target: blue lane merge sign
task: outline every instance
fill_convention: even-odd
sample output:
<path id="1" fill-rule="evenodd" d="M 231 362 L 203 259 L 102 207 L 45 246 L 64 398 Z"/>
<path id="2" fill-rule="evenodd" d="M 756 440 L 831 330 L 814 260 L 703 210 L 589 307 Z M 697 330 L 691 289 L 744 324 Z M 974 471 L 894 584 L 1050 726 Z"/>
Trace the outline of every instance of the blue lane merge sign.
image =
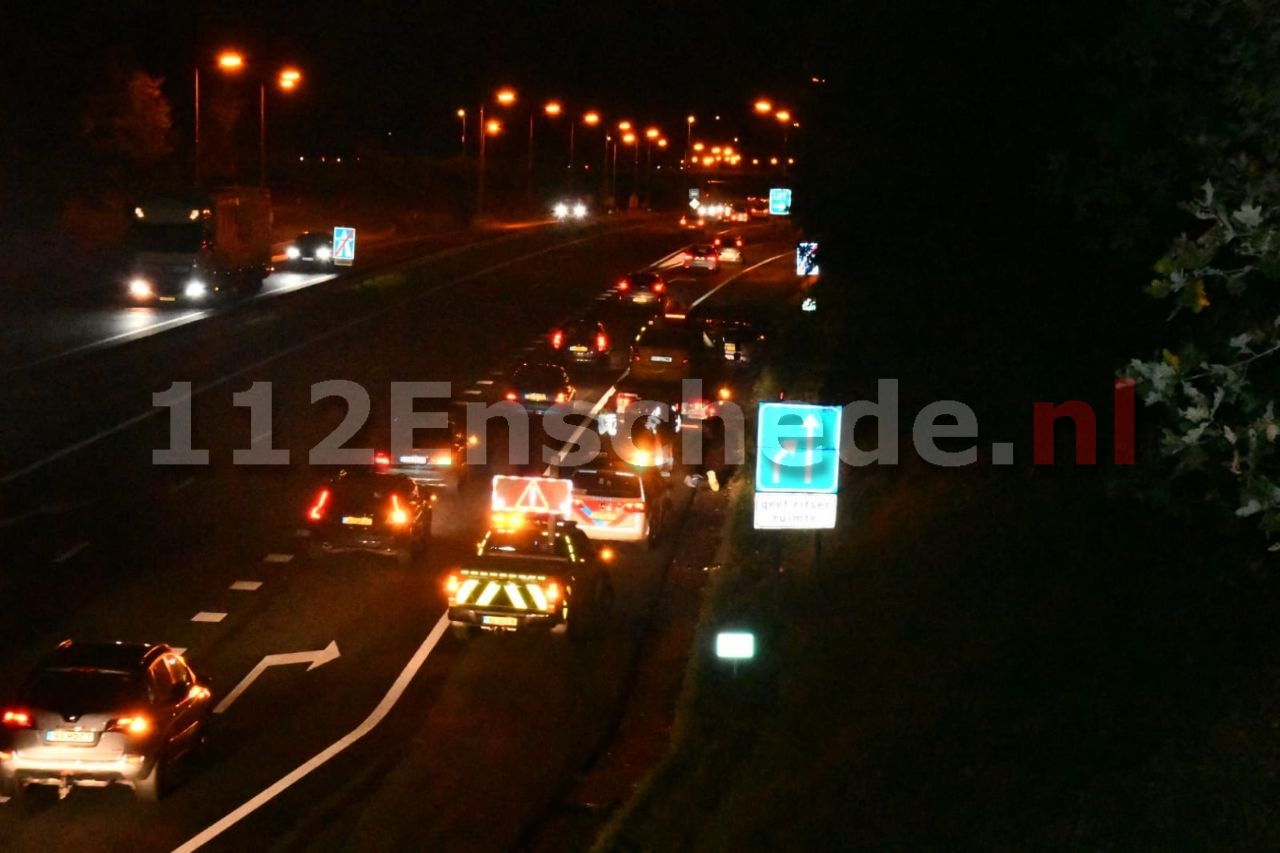
<path id="1" fill-rule="evenodd" d="M 332 257 L 335 264 L 347 266 L 352 264 L 354 260 L 356 237 L 356 229 L 352 227 L 334 227 Z"/>
<path id="2" fill-rule="evenodd" d="M 836 493 L 838 489 L 841 408 L 837 407 L 778 402 L 760 403 L 757 416 L 756 492 Z"/>
<path id="3" fill-rule="evenodd" d="M 771 188 L 769 192 L 769 211 L 770 215 L 786 216 L 790 214 L 792 199 L 792 190 L 788 188 Z"/>

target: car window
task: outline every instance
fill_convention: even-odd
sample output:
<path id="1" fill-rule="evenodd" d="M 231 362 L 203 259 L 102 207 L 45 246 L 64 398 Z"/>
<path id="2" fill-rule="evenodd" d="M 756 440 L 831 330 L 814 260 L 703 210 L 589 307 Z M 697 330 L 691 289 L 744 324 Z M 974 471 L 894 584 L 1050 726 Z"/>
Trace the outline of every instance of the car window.
<path id="1" fill-rule="evenodd" d="M 519 384 L 540 385 L 559 385 L 564 383 L 564 374 L 557 369 L 544 367 L 532 367 L 518 370 L 515 378 Z"/>
<path id="2" fill-rule="evenodd" d="M 620 498 L 642 498 L 641 480 L 633 474 L 622 472 L 590 471 L 581 470 L 574 473 L 573 480 L 574 488 L 593 496 Z"/>
<path id="3" fill-rule="evenodd" d="M 171 675 L 173 683 L 189 686 L 195 683 L 196 679 L 191 669 L 181 658 L 176 655 L 165 655 L 164 660 L 167 665 Z"/>
<path id="4" fill-rule="evenodd" d="M 40 709 L 59 709 L 72 713 L 99 713 L 146 701 L 147 694 L 144 682 L 137 674 L 123 671 L 86 668 L 46 669 L 36 673 L 21 692 L 20 701 L 25 705 Z"/>
<path id="5" fill-rule="evenodd" d="M 162 656 L 152 663 L 149 670 L 151 681 L 153 698 L 158 701 L 164 700 L 172 695 L 175 682 L 173 675 Z"/>

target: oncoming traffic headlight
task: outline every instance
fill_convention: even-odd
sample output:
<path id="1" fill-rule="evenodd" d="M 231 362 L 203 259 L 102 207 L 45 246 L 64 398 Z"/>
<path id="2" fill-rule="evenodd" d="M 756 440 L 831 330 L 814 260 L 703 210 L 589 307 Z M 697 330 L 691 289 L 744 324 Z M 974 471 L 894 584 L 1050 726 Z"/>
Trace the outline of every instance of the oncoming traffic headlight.
<path id="1" fill-rule="evenodd" d="M 291 245 L 286 248 L 285 254 L 287 258 L 291 260 L 296 260 L 300 258 L 301 252 L 297 246 Z"/>

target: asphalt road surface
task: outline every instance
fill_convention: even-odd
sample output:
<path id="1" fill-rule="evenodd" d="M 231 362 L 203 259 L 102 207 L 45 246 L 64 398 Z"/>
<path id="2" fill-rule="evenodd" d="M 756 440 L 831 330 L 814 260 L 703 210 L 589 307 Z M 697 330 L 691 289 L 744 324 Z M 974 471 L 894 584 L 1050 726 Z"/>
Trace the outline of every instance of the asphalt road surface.
<path id="1" fill-rule="evenodd" d="M 611 286 L 626 271 L 665 262 L 687 241 L 663 217 L 579 229 L 531 229 L 475 244 L 432 247 L 373 272 L 360 271 L 211 313 L 154 334 L 105 342 L 102 325 L 55 345 L 44 332 L 26 367 L 6 375 L 0 398 L 0 594 L 9 607 L 0 640 L 0 696 L 12 688 L 39 657 L 64 637 L 165 641 L 183 649 L 223 698 L 270 655 L 330 651 L 320 667 L 296 663 L 266 667 L 218 717 L 208 756 L 181 771 L 172 794 L 156 805 L 141 804 L 127 788 L 79 789 L 60 801 L 55 790 L 32 788 L 21 799 L 0 803 L 0 848 L 14 850 L 486 850 L 514 849 L 597 746 L 625 695 L 625 663 L 643 637 L 643 613 L 659 594 L 676 535 L 651 550 L 619 548 L 616 619 L 602 637 L 578 644 L 547 634 L 485 635 L 463 643 L 444 632 L 442 578 L 483 533 L 488 495 L 483 486 L 439 499 L 432 547 L 414 566 L 360 554 L 307 559 L 299 533 L 306 501 L 322 471 L 308 464 L 308 455 L 348 414 L 342 399 L 313 400 L 312 384 L 339 378 L 367 389 L 374 418 L 389 411 L 391 382 L 447 381 L 458 399 L 489 400 L 516 363 L 544 355 L 548 330 L 575 315 L 604 321 L 620 351 L 609 368 L 574 372 L 581 399 L 606 398 L 625 367 L 624 345 L 649 314 L 618 302 Z M 747 263 L 698 277 L 699 299 L 728 313 L 777 311 L 797 290 L 785 235 L 752 225 Z M 287 450 L 288 465 L 234 465 L 234 450 Z M 270 419 L 234 402 L 254 383 L 270 383 Z M 155 464 L 155 452 L 207 449 L 209 464 Z M 513 470 L 503 449 L 474 477 Z M 692 490 L 676 486 L 678 509 L 688 505 Z M 157 405 L 153 394 L 168 391 L 171 405 Z M 50 328 L 46 316 L 28 328 Z M 535 425 L 534 445 L 547 440 Z"/>

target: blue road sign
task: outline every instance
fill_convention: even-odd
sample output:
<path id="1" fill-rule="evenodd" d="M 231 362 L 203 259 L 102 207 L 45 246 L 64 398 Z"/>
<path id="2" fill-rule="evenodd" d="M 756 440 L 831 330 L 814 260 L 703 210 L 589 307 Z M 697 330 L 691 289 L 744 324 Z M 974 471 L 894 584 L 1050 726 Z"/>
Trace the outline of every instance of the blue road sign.
<path id="1" fill-rule="evenodd" d="M 839 448 L 841 411 L 840 407 L 778 402 L 760 403 L 757 415 L 756 492 L 785 492 L 834 493 L 838 491 L 839 469 Z"/>
<path id="2" fill-rule="evenodd" d="M 792 190 L 788 188 L 771 188 L 769 192 L 769 211 L 770 215 L 776 215 L 785 216 L 790 214 L 792 199 Z"/>
<path id="3" fill-rule="evenodd" d="M 351 265 L 354 260 L 356 237 L 356 229 L 351 227 L 339 227 L 334 227 L 333 238 L 332 257 L 335 264 L 342 265 Z"/>

